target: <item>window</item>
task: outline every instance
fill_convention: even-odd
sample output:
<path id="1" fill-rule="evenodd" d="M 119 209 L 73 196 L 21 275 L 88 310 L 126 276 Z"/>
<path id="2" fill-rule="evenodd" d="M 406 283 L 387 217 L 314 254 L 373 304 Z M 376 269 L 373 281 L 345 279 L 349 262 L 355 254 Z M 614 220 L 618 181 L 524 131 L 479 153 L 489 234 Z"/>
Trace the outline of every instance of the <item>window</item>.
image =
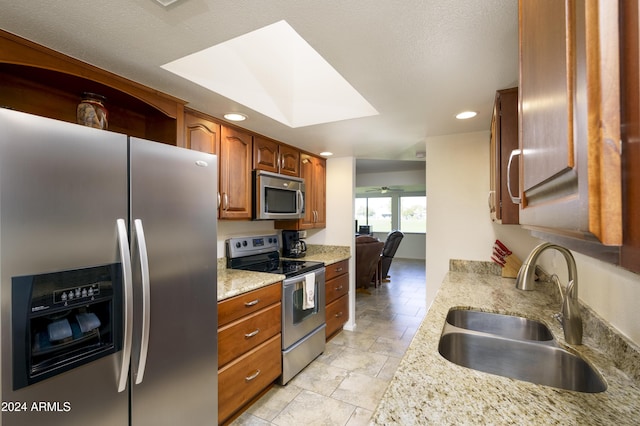
<path id="1" fill-rule="evenodd" d="M 373 232 L 390 232 L 392 229 L 392 201 L 391 197 L 377 197 L 373 198 L 357 198 L 355 206 L 356 218 L 358 225 L 367 225 L 371 226 Z"/>
<path id="2" fill-rule="evenodd" d="M 358 226 L 363 225 L 367 225 L 371 226 L 373 232 L 389 232 L 395 229 L 410 233 L 426 233 L 426 196 L 422 195 L 403 195 L 395 194 L 391 196 L 355 198 L 355 213 Z"/>
<path id="3" fill-rule="evenodd" d="M 426 233 L 426 196 L 405 196 L 400 198 L 400 228 L 403 232 L 416 233 Z"/>

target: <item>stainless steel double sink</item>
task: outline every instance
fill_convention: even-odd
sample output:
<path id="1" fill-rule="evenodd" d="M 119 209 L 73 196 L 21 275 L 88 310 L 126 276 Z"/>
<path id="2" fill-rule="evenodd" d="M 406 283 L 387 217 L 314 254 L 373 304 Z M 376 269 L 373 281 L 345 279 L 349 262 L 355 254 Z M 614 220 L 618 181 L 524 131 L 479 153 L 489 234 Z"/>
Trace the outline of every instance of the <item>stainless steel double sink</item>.
<path id="1" fill-rule="evenodd" d="M 595 393 L 605 391 L 607 386 L 600 374 L 587 362 L 579 356 L 560 347 L 547 326 L 541 322 L 517 316 L 499 314 L 470 309 L 457 309 L 453 308 L 448 313 L 439 343 L 439 353 L 446 359 L 456 364 L 480 371 L 551 387 L 580 392 Z"/>

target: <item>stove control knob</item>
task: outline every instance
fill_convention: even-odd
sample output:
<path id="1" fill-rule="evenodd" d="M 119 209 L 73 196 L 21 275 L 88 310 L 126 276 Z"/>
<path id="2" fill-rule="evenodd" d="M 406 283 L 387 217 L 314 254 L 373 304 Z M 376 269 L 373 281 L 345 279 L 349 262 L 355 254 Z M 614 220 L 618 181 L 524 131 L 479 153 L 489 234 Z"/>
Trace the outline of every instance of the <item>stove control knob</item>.
<path id="1" fill-rule="evenodd" d="M 249 244 L 247 242 L 245 239 L 242 243 L 242 246 L 245 247 Z"/>
<path id="2" fill-rule="evenodd" d="M 235 248 L 240 248 L 241 247 L 241 243 L 240 242 L 236 242 L 235 246 L 237 247 Z"/>

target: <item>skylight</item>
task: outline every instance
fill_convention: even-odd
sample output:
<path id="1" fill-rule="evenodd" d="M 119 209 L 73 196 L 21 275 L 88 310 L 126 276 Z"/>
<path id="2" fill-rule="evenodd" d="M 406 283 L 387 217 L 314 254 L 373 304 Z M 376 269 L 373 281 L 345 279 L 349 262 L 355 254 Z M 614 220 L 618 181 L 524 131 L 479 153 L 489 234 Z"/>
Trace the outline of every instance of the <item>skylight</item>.
<path id="1" fill-rule="evenodd" d="M 161 66 L 167 70 L 293 128 L 375 115 L 379 114 L 338 72 L 305 41 L 286 21 L 283 20 L 176 60 Z"/>

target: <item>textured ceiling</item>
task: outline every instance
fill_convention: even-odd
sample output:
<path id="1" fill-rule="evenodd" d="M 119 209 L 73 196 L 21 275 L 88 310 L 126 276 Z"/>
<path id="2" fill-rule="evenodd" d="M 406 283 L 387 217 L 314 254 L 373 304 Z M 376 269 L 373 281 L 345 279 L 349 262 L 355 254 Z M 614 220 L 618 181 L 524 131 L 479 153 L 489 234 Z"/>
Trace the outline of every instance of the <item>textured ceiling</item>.
<path id="1" fill-rule="evenodd" d="M 425 139 L 430 136 L 488 130 L 495 90 L 517 86 L 517 0 L 322 0 L 228 0 L 181 0 L 166 8 L 151 0 L 31 0 L 25 1 L 1 0 L 0 28 L 21 36 L 187 101 L 190 106 L 216 117 L 232 110 L 244 112 L 249 116 L 243 127 L 313 152 L 332 151 L 338 156 L 365 158 L 411 159 L 422 149 Z M 164 70 L 160 66 L 176 59 L 284 19 L 347 80 L 381 114 L 374 116 L 293 129 Z M 479 111 L 477 118 L 463 122 L 454 119 L 454 114 L 467 109 Z"/>

